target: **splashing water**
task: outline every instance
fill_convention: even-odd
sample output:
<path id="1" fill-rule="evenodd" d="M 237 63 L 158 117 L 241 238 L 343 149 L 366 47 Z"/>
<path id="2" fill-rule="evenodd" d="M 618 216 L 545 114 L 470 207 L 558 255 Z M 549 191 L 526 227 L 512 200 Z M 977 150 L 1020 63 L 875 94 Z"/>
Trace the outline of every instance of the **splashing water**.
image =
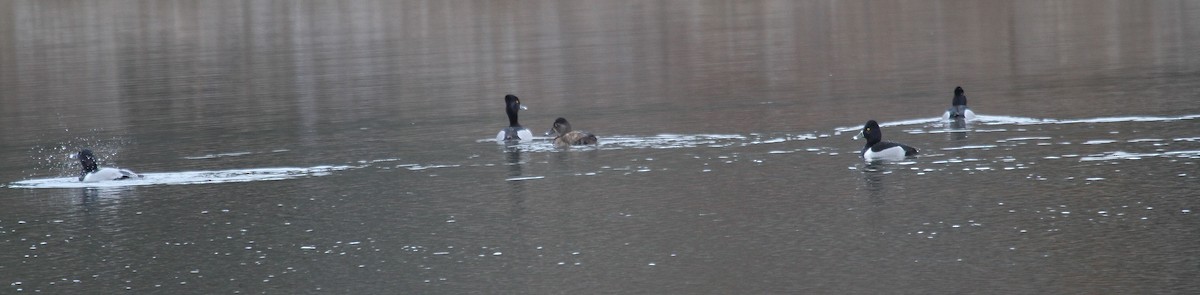
<path id="1" fill-rule="evenodd" d="M 63 177 L 76 175 L 80 169 L 77 154 L 81 149 L 86 148 L 93 150 L 101 163 L 110 166 L 116 166 L 122 147 L 128 145 L 130 141 L 120 137 L 114 137 L 106 139 L 100 139 L 93 137 L 79 137 L 55 144 L 35 146 L 29 149 L 30 158 L 37 164 L 32 170 L 21 171 L 29 177 L 41 175 L 53 175 Z"/>

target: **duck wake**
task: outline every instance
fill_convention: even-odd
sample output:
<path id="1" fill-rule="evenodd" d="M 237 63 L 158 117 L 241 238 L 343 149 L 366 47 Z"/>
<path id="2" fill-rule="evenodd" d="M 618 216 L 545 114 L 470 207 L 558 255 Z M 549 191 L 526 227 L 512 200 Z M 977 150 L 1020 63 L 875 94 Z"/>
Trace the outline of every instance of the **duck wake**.
<path id="1" fill-rule="evenodd" d="M 332 172 L 358 168 L 360 166 L 314 166 L 305 168 L 290 167 L 274 168 L 235 169 L 228 170 L 171 172 L 159 173 L 142 173 L 142 178 L 84 183 L 79 181 L 77 177 L 71 177 L 36 179 L 26 180 L 10 183 L 7 187 L 19 189 L 42 188 L 89 188 L 166 185 L 208 184 L 282 180 L 330 175 Z"/>

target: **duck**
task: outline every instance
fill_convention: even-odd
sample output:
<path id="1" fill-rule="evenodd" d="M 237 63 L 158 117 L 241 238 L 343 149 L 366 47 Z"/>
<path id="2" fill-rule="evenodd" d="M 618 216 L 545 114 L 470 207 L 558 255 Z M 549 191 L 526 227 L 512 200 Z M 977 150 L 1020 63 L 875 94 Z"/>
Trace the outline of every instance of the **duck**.
<path id="1" fill-rule="evenodd" d="M 509 94 L 505 96 L 505 110 L 509 120 L 509 126 L 500 130 L 496 137 L 496 142 L 501 143 L 534 139 L 531 131 L 521 126 L 518 121 L 518 111 L 529 109 L 522 104 L 517 96 Z"/>
<path id="2" fill-rule="evenodd" d="M 880 160 L 895 161 L 903 160 L 904 158 L 917 155 L 919 153 L 918 149 L 903 144 L 885 141 L 882 141 L 882 133 L 878 124 L 875 120 L 869 120 L 857 136 L 852 137 L 855 141 L 861 136 L 866 138 L 867 142 L 861 152 L 861 156 L 867 161 L 876 161 Z"/>
<path id="3" fill-rule="evenodd" d="M 78 179 L 81 182 L 96 182 L 112 180 L 118 180 L 138 178 L 142 178 L 142 176 L 137 174 L 132 171 L 125 169 L 106 167 L 98 167 L 96 158 L 93 152 L 89 149 L 82 149 L 78 154 L 82 170 Z"/>
<path id="4" fill-rule="evenodd" d="M 554 136 L 553 142 L 555 146 L 562 147 L 576 145 L 593 145 L 598 144 L 598 140 L 596 136 L 590 133 L 578 131 L 573 131 L 570 124 L 565 118 L 559 117 L 554 122 L 551 129 L 544 134 L 547 136 Z"/>
<path id="5" fill-rule="evenodd" d="M 967 99 L 964 94 L 964 90 L 960 86 L 955 88 L 954 93 L 954 97 L 952 101 L 952 106 L 945 111 L 943 115 L 943 120 L 953 120 L 960 119 L 969 121 L 975 119 L 975 113 L 967 107 Z"/>

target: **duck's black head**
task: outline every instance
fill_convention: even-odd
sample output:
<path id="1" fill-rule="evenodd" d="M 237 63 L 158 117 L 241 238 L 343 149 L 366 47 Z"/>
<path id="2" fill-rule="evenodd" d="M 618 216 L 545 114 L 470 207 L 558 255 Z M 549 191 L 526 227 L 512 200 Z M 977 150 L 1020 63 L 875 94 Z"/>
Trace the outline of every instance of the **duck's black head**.
<path id="1" fill-rule="evenodd" d="M 967 101 L 965 96 L 964 94 L 964 90 L 960 87 L 956 87 L 954 91 L 955 97 L 953 98 L 952 105 L 954 106 L 963 105 L 967 105 Z"/>
<path id="2" fill-rule="evenodd" d="M 881 141 L 882 139 L 882 135 L 879 124 L 874 120 L 869 120 L 864 126 L 858 135 L 864 137 L 867 141 L 866 146 L 871 146 Z M 857 139 L 857 136 L 854 138 Z"/>
<path id="3" fill-rule="evenodd" d="M 518 111 L 527 109 L 528 108 L 521 104 L 520 99 L 516 96 L 511 94 L 507 94 L 505 98 L 506 108 L 506 113 L 508 117 L 510 123 L 510 127 L 520 127 L 518 120 Z"/>
<path id="4" fill-rule="evenodd" d="M 554 122 L 551 129 L 545 134 L 548 136 L 554 136 L 556 137 L 571 132 L 571 127 L 569 122 L 565 118 L 559 117 Z"/>
<path id="5" fill-rule="evenodd" d="M 82 168 L 81 176 L 85 174 L 97 171 L 98 167 L 96 159 L 93 153 L 90 149 L 83 149 L 78 153 L 78 157 Z"/>

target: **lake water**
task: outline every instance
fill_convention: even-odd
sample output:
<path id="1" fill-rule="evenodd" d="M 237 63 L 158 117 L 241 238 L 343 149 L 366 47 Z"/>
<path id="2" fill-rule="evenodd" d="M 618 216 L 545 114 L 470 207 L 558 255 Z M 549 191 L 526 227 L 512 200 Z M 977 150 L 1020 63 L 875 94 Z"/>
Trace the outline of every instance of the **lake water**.
<path id="1" fill-rule="evenodd" d="M 2 1 L 0 10 L 0 229 L 0 293 L 337 293 L 718 293 L 1200 293 L 1200 185 L 1200 4 L 1193 1 L 664 1 L 311 1 Z M 506 147 L 493 139 L 506 124 L 503 96 L 516 93 L 528 107 L 519 120 L 540 135 L 559 116 L 600 137 L 598 147 L 556 149 L 545 138 Z M 884 138 L 918 147 L 922 155 L 899 162 L 866 163 L 857 155 L 864 142 L 850 139 L 869 118 L 883 123 Z M 80 168 L 71 155 L 81 148 L 93 148 L 105 163 L 147 174 L 142 180 L 85 185 L 72 181 Z M 960 127 L 939 121 L 956 85 L 964 87 L 979 120 Z"/>

